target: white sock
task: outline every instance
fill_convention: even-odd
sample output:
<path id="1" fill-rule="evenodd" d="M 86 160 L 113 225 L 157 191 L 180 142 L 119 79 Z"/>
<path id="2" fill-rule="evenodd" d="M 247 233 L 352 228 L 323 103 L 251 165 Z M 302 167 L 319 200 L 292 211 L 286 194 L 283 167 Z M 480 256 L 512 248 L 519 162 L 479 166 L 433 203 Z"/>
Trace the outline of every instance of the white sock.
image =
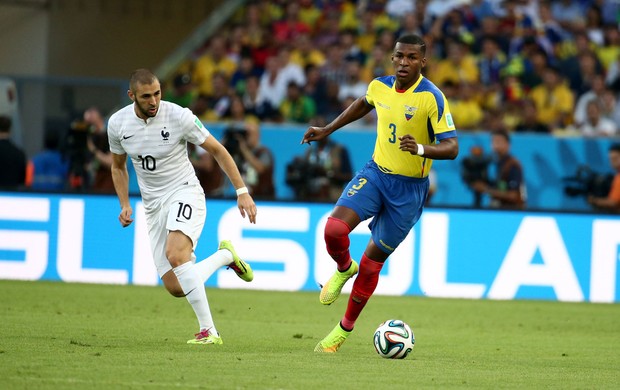
<path id="1" fill-rule="evenodd" d="M 209 279 L 212 274 L 220 268 L 229 264 L 233 261 L 233 258 L 231 252 L 225 249 L 221 249 L 216 252 L 207 258 L 195 264 L 194 267 L 197 271 L 204 283 Z"/>
<path id="2" fill-rule="evenodd" d="M 192 262 L 188 262 L 174 268 L 173 270 L 186 297 L 195 312 L 201 330 L 210 329 L 217 335 L 213 321 L 208 302 L 204 285 L 200 276 Z"/>

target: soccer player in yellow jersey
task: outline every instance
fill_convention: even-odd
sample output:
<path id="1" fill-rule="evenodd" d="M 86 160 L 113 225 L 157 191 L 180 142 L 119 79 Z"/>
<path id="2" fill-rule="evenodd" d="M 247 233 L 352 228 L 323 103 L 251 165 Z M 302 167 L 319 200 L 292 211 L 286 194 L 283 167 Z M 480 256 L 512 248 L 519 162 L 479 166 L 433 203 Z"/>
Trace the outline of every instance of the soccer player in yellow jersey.
<path id="1" fill-rule="evenodd" d="M 321 289 L 320 302 L 326 305 L 333 303 L 339 296 L 343 286 L 350 278 L 357 274 L 345 315 L 339 323 L 315 348 L 316 352 L 336 352 L 352 331 L 358 317 L 377 285 L 381 269 L 385 261 L 406 236 L 420 217 L 429 191 L 428 175 L 434 159 L 455 159 L 458 153 L 457 135 L 446 97 L 434 84 L 420 74 L 426 63 L 425 53 L 426 47 L 422 38 L 416 35 L 406 35 L 397 39 L 391 58 L 396 75 L 376 78 L 369 85 L 366 96 L 358 98 L 333 121 L 324 127 L 309 127 L 302 138 L 301 144 L 323 139 L 338 129 L 364 116 L 374 108 L 377 112 L 377 137 L 372 158 L 357 174 L 345 188 L 326 224 L 324 235 L 328 252 L 337 264 L 337 271 Z M 371 237 L 358 265 L 349 255 L 349 234 L 361 221 L 374 217 L 370 224 Z"/>

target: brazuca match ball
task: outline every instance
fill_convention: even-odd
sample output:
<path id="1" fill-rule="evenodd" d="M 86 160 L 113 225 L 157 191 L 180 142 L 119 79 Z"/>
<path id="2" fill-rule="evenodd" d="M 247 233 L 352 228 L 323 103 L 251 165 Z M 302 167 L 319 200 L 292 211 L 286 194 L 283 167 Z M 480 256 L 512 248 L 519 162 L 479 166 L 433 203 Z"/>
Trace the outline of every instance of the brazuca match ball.
<path id="1" fill-rule="evenodd" d="M 399 359 L 404 359 L 413 349 L 415 342 L 414 334 L 409 325 L 400 320 L 390 319 L 379 325 L 374 334 L 374 345 L 377 352 L 382 358 Z"/>

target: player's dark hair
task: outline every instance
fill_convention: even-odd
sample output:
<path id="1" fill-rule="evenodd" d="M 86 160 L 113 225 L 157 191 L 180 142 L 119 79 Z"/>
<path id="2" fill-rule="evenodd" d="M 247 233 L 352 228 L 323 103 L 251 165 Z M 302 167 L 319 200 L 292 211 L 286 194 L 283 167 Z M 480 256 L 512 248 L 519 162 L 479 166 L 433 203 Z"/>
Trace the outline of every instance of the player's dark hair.
<path id="1" fill-rule="evenodd" d="M 133 71 L 130 76 L 130 90 L 135 91 L 138 84 L 142 84 L 149 85 L 158 80 L 154 73 L 153 73 L 148 69 L 144 68 L 140 68 Z"/>
<path id="2" fill-rule="evenodd" d="M 425 55 L 426 47 L 425 40 L 424 42 L 423 38 L 418 35 L 414 34 L 408 34 L 400 36 L 398 39 L 397 37 L 396 43 L 402 43 L 407 44 L 418 45 L 420 46 L 420 50 L 423 55 Z"/>
<path id="3" fill-rule="evenodd" d="M 503 129 L 496 129 L 498 130 L 493 130 L 491 134 L 493 136 L 499 136 L 503 138 L 509 143 L 510 143 L 510 135 L 508 131 Z"/>
<path id="4" fill-rule="evenodd" d="M 620 153 L 620 142 L 617 142 L 610 145 L 609 149 L 610 153 L 612 151 Z"/>

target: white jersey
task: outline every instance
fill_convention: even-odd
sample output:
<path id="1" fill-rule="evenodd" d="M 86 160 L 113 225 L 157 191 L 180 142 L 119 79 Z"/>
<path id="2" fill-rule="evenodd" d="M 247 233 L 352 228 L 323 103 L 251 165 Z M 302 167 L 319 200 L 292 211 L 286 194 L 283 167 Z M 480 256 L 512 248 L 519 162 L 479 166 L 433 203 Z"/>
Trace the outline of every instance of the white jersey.
<path id="1" fill-rule="evenodd" d="M 127 154 L 131 159 L 135 169 L 144 204 L 147 209 L 157 200 L 163 198 L 183 185 L 190 184 L 199 184 L 193 167 L 188 157 L 187 148 L 187 141 L 200 146 L 210 134 L 199 119 L 188 109 L 166 101 L 161 101 L 156 116 L 149 118 L 145 121 L 137 116 L 134 110 L 134 104 L 129 105 L 114 113 L 110 118 L 108 124 L 108 134 L 110 149 L 115 154 Z"/>

